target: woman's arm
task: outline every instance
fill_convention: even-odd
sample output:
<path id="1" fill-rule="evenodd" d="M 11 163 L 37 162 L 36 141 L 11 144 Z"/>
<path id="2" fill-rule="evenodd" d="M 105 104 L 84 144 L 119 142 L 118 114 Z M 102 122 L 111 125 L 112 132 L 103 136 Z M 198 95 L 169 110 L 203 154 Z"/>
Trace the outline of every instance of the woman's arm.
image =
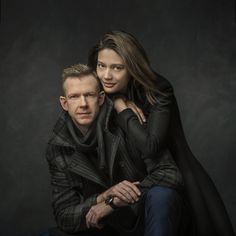
<path id="1" fill-rule="evenodd" d="M 134 143 L 136 148 L 145 156 L 147 156 L 150 158 L 155 158 L 157 153 L 164 147 L 167 145 L 167 141 L 168 131 L 170 121 L 171 111 L 173 96 L 173 92 L 172 87 L 168 87 L 163 92 L 168 95 L 159 95 L 158 100 L 159 98 L 160 102 L 152 106 L 150 110 L 149 116 L 147 117 L 147 121 L 146 125 L 140 124 L 139 120 L 135 113 L 125 105 L 123 105 L 127 102 L 123 99 L 114 101 L 114 106 L 118 113 L 117 121 L 119 125 L 126 134 L 129 139 Z"/>

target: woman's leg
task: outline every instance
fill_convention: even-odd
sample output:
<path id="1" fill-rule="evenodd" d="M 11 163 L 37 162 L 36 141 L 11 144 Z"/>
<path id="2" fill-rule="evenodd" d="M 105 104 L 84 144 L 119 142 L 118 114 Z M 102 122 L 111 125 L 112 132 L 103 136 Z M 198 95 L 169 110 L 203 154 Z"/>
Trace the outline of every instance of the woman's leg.
<path id="1" fill-rule="evenodd" d="M 182 214 L 182 198 L 180 194 L 175 190 L 167 187 L 155 186 L 148 191 L 147 196 L 145 202 L 145 236 L 175 236 L 177 235 Z"/>

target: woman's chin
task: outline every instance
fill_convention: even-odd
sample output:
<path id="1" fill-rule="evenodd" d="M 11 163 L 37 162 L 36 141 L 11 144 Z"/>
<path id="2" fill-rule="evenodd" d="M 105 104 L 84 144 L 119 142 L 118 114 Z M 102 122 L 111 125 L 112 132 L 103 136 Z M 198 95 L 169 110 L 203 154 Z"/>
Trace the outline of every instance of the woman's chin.
<path id="1" fill-rule="evenodd" d="M 109 88 L 104 87 L 104 89 L 105 93 L 110 94 L 118 93 L 117 92 L 115 89 Z"/>

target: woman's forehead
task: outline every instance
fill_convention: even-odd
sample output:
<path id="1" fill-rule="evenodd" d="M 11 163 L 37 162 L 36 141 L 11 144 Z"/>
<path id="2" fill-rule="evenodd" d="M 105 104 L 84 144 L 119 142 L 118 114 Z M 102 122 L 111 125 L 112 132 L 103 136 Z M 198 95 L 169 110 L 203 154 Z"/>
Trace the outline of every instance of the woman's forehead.
<path id="1" fill-rule="evenodd" d="M 124 64 L 124 63 L 123 59 L 119 56 L 120 55 L 113 50 L 111 49 L 102 49 L 102 50 L 98 52 L 98 61 L 100 62 L 112 64 Z"/>

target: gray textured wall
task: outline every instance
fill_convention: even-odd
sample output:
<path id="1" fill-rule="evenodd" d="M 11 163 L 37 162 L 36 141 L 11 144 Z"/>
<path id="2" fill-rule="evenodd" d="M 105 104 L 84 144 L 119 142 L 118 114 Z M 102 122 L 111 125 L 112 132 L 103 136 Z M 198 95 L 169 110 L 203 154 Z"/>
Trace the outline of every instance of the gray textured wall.
<path id="1" fill-rule="evenodd" d="M 236 132 L 236 39 L 235 6 L 233 0 L 202 0 L 198 1 L 186 0 L 177 1 L 173 0 L 125 1 L 98 0 L 94 1 L 64 0 L 32 1 L 2 0 L 0 38 L 0 119 L 0 177 L 1 181 L 0 208 L 0 234 L 5 236 L 24 235 L 36 235 L 40 231 L 54 224 L 50 203 L 50 191 L 48 170 L 44 157 L 44 152 L 49 133 L 59 112 L 58 97 L 60 93 L 60 75 L 63 67 L 79 62 L 86 62 L 87 51 L 107 29 L 123 29 L 136 35 L 145 48 L 155 68 L 172 82 L 178 99 L 185 131 L 191 147 L 197 157 L 210 174 L 221 194 L 233 223 L 236 229 L 236 190 L 235 185 L 236 171 L 235 166 L 236 146 L 235 138 Z"/>

